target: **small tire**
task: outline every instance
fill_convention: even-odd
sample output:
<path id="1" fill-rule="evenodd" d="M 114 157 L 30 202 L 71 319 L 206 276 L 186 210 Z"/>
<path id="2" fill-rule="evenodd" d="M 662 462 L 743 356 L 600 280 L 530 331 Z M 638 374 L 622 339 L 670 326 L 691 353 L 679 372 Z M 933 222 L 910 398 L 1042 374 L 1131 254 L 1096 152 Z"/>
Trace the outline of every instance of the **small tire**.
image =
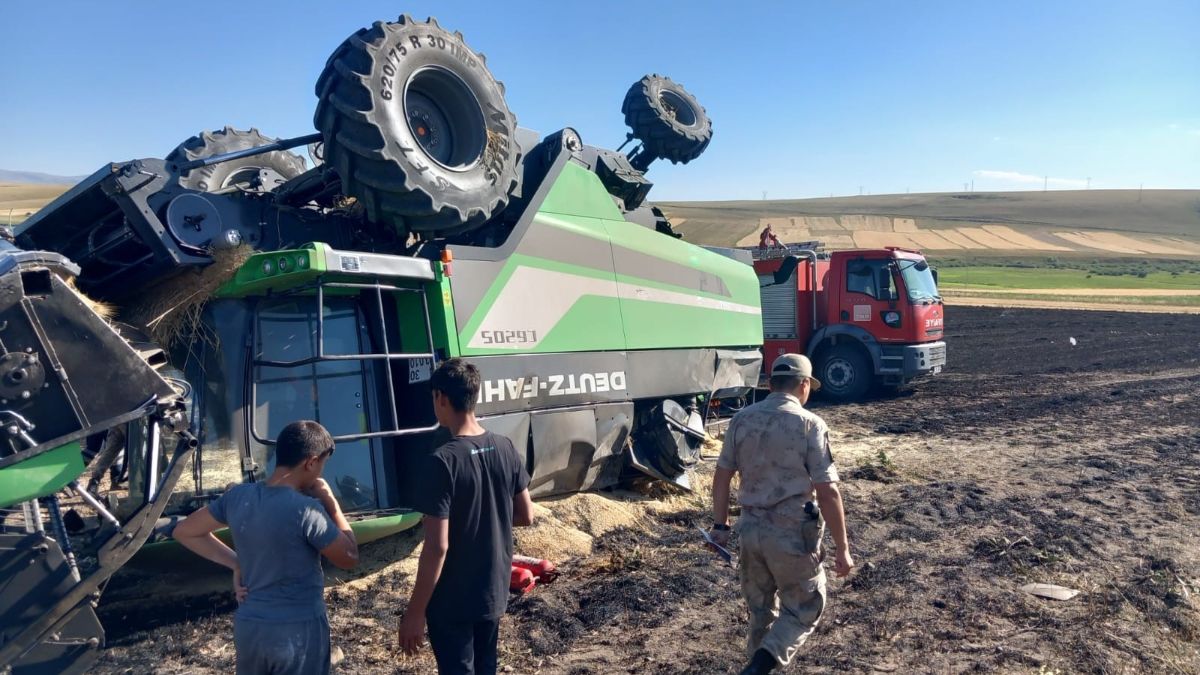
<path id="1" fill-rule="evenodd" d="M 694 97 L 681 86 L 668 78 L 653 74 L 642 78 L 629 89 L 623 101 L 622 110 L 626 123 L 632 130 L 634 137 L 641 141 L 645 153 L 652 157 L 668 159 L 673 163 L 687 163 L 704 152 L 712 138 L 712 124 L 705 110 Z"/>
<path id="2" fill-rule="evenodd" d="M 869 359 L 862 349 L 853 345 L 841 344 L 826 350 L 820 357 L 816 376 L 821 383 L 820 393 L 833 401 L 842 402 L 858 401 L 864 397 L 873 383 L 874 375 Z"/>
<path id="3" fill-rule="evenodd" d="M 353 34 L 333 52 L 316 84 L 318 103 L 313 123 L 323 136 L 325 163 L 338 173 L 344 193 L 362 204 L 370 221 L 391 224 L 405 231 L 447 236 L 478 228 L 506 207 L 520 180 L 516 119 L 505 103 L 504 88 L 487 69 L 485 57 L 468 48 L 460 33 L 446 32 L 432 18 L 421 23 L 404 14 L 396 23 L 378 22 Z"/>
<path id="4" fill-rule="evenodd" d="M 265 145 L 278 140 L 263 135 L 258 129 L 238 130 L 227 126 L 218 131 L 205 131 L 186 140 L 169 153 L 165 161 L 174 181 L 182 187 L 203 192 L 214 192 L 241 184 L 246 192 L 269 192 L 306 171 L 305 158 L 285 150 L 277 150 L 181 172 L 178 166 L 189 161 Z"/>

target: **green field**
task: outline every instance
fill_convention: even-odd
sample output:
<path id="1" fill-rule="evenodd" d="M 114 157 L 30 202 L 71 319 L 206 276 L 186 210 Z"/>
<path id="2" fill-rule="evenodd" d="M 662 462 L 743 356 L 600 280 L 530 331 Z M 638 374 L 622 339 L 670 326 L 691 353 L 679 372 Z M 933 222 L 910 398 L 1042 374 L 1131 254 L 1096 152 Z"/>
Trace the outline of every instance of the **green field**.
<path id="1" fill-rule="evenodd" d="M 985 296 L 989 300 L 999 304 L 1015 300 L 1062 303 L 1072 303 L 1078 305 L 1115 305 L 1181 307 L 1200 307 L 1200 296 L 1124 296 L 1056 294 L 1012 293 Z M 964 291 L 946 291 L 946 297 L 952 305 L 956 296 L 977 299 L 981 296 Z"/>
<path id="2" fill-rule="evenodd" d="M 1110 289 L 1200 290 L 1200 273 L 1189 272 L 1177 273 L 1157 271 L 1147 273 L 1144 277 L 1133 275 L 1099 275 L 1076 269 L 1028 268 L 986 266 L 945 267 L 939 270 L 939 286 L 949 289 L 1077 289 L 1081 288 Z"/>

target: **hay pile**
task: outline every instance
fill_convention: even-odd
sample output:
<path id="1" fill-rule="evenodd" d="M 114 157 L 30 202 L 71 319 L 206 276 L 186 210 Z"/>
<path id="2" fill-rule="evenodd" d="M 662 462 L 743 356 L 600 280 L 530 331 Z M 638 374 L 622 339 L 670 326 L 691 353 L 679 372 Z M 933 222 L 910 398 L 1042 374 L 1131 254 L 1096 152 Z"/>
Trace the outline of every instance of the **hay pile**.
<path id="1" fill-rule="evenodd" d="M 618 528 L 644 529 L 646 524 L 646 499 L 635 493 L 582 493 L 535 504 L 536 521 L 533 527 L 514 529 L 516 549 L 522 555 L 558 561 L 591 554 L 593 539 Z"/>
<path id="2" fill-rule="evenodd" d="M 233 248 L 213 251 L 213 263 L 202 268 L 190 268 L 158 284 L 149 290 L 137 301 L 126 306 L 122 314 L 124 320 L 134 325 L 143 327 L 153 340 L 165 349 L 170 349 L 175 343 L 189 341 L 195 337 L 200 328 L 200 316 L 205 306 L 219 287 L 233 277 L 236 272 L 256 251 L 246 244 Z"/>
<path id="3" fill-rule="evenodd" d="M 654 529 L 654 515 L 689 512 L 705 506 L 712 482 L 712 463 L 703 462 L 692 475 L 693 492 L 686 493 L 659 485 L 651 494 L 626 490 L 597 493 L 581 493 L 535 502 L 535 526 L 514 528 L 515 550 L 518 554 L 551 560 L 558 564 L 592 554 L 594 540 L 609 532 L 623 528 L 646 532 Z M 405 532 L 364 546 L 360 568 L 349 572 L 327 568 L 326 573 L 334 586 L 350 592 L 369 591 L 384 579 L 399 579 L 409 585 L 415 580 L 423 532 L 419 526 Z"/>

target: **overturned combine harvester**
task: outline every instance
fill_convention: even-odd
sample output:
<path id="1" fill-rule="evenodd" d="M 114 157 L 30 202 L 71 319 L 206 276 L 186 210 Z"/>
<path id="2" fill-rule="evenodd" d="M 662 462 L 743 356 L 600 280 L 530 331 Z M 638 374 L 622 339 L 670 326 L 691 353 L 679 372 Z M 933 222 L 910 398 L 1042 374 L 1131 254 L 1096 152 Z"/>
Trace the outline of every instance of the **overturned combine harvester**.
<path id="1" fill-rule="evenodd" d="M 439 360 L 462 355 L 477 363 L 486 377 L 477 407 L 486 427 L 509 436 L 527 457 L 535 497 L 608 486 L 632 469 L 683 484 L 703 433 L 692 405 L 696 396 L 743 393 L 757 378 L 762 340 L 758 280 L 746 262 L 681 241 L 658 210 L 643 203 L 651 186 L 643 174 L 655 158 L 687 163 L 706 149 L 712 125 L 694 98 L 669 79 L 647 75 L 629 90 L 622 109 L 638 145 L 627 155 L 586 145 L 570 127 L 543 137 L 516 126 L 500 85 L 459 34 L 406 17 L 356 32 L 333 53 L 317 83 L 316 135 L 281 141 L 229 128 L 191 138 L 166 157 L 108 164 L 26 222 L 13 243 L 0 246 L 0 430 L 0 507 L 8 509 L 0 539 L 0 567 L 10 582 L 0 592 L 0 671 L 79 672 L 95 659 L 104 637 L 93 610 L 102 584 L 146 543 L 167 534 L 171 515 L 186 515 L 237 482 L 260 480 L 271 470 L 274 438 L 285 423 L 315 418 L 331 429 L 341 450 L 327 463 L 326 476 L 364 541 L 409 527 L 418 519 L 407 509 L 411 462 L 437 440 L 428 379 Z M 97 497 L 79 482 L 90 454 L 127 474 L 128 488 Z M 318 164 L 311 169 L 288 149 L 307 144 Z M 61 499 L 76 501 L 88 518 L 62 511 Z"/>

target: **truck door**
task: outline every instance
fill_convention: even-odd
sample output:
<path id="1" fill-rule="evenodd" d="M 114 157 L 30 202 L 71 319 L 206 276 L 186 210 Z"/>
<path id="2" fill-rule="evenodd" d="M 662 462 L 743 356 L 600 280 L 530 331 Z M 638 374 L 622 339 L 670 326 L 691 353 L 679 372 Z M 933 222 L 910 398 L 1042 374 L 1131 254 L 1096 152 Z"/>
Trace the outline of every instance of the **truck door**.
<path id="1" fill-rule="evenodd" d="M 903 323 L 911 309 L 907 304 L 899 302 L 898 287 L 892 271 L 890 258 L 874 258 L 850 257 L 845 260 L 844 279 L 839 310 L 840 322 L 860 327 L 872 334 L 881 342 L 904 341 Z"/>

